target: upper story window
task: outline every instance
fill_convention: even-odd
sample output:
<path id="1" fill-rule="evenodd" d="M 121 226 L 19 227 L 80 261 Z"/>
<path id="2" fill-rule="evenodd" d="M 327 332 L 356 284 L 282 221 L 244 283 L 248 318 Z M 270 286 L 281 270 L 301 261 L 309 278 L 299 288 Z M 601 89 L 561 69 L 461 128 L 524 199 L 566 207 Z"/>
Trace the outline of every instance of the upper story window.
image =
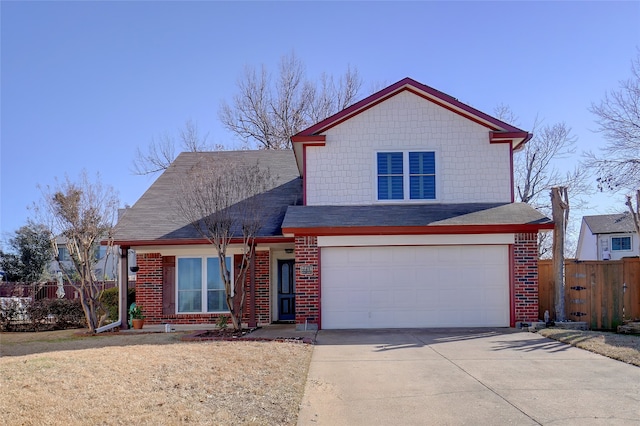
<path id="1" fill-rule="evenodd" d="M 177 305 L 178 313 L 190 313 L 213 312 L 228 311 L 224 286 L 220 273 L 220 266 L 218 257 L 182 257 L 177 259 Z M 231 257 L 226 258 L 227 269 L 231 272 Z"/>
<path id="2" fill-rule="evenodd" d="M 377 154 L 378 184 L 378 200 L 400 200 L 404 198 L 404 186 L 403 182 L 404 178 L 403 156 L 403 152 L 381 152 Z"/>
<path id="3" fill-rule="evenodd" d="M 377 200 L 436 200 L 436 176 L 435 153 L 430 151 L 400 152 L 377 152 Z"/>
<path id="4" fill-rule="evenodd" d="M 59 261 L 70 261 L 71 259 L 68 249 L 65 247 L 58 246 L 58 257 Z"/>
<path id="5" fill-rule="evenodd" d="M 95 260 L 99 260 L 105 257 L 107 252 L 107 246 L 99 245 L 94 248 L 94 252 Z"/>
<path id="6" fill-rule="evenodd" d="M 612 237 L 611 240 L 611 247 L 612 251 L 631 251 L 631 236 L 626 236 L 624 237 Z"/>

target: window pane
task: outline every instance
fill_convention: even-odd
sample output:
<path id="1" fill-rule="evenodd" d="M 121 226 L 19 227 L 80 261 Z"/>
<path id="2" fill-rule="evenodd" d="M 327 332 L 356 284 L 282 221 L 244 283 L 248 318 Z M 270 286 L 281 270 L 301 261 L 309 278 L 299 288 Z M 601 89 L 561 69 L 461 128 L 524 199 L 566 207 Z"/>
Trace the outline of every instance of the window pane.
<path id="1" fill-rule="evenodd" d="M 377 153 L 378 185 L 378 199 L 383 200 L 400 199 L 404 199 L 403 182 L 403 154 L 400 152 L 389 152 L 385 153 Z"/>
<path id="2" fill-rule="evenodd" d="M 281 283 L 282 283 L 281 287 L 281 292 L 287 294 L 290 292 L 289 287 L 290 284 L 289 281 L 290 276 L 289 271 L 289 265 L 285 263 L 285 264 L 282 265 L 281 274 Z"/>
<path id="3" fill-rule="evenodd" d="M 59 247 L 58 250 L 58 256 L 60 261 L 66 261 L 70 260 L 70 258 L 68 250 L 66 247 Z"/>
<path id="4" fill-rule="evenodd" d="M 400 176 L 403 172 L 403 154 L 400 152 L 391 152 L 387 153 L 377 153 L 378 171 L 378 175 L 400 174 Z"/>
<path id="5" fill-rule="evenodd" d="M 220 267 L 219 260 L 216 256 L 216 258 L 207 258 L 207 289 L 211 290 L 214 289 L 224 289 L 224 284 L 220 272 Z M 226 257 L 226 262 L 227 270 L 231 272 L 231 257 Z"/>
<path id="6" fill-rule="evenodd" d="M 631 237 L 613 237 L 612 240 L 612 250 L 616 251 L 620 251 L 631 250 Z"/>
<path id="7" fill-rule="evenodd" d="M 202 294 L 202 258 L 178 258 L 178 312 L 202 312 L 202 304 L 201 300 Z"/>
<path id="8" fill-rule="evenodd" d="M 378 176 L 378 199 L 383 200 L 388 200 L 403 199 L 403 176 Z"/>
<path id="9" fill-rule="evenodd" d="M 200 290 L 202 286 L 202 258 L 178 258 L 178 290 Z"/>
<path id="10" fill-rule="evenodd" d="M 208 290 L 207 293 L 207 312 L 223 311 L 227 311 L 228 309 L 226 302 L 225 291 L 223 290 Z"/>
<path id="11" fill-rule="evenodd" d="M 409 152 L 409 164 L 410 174 L 435 174 L 435 152 Z"/>
<path id="12" fill-rule="evenodd" d="M 410 199 L 436 199 L 435 176 L 435 152 L 409 152 L 410 192 Z"/>
<path id="13" fill-rule="evenodd" d="M 226 293 L 224 289 L 224 283 L 221 276 L 219 258 L 215 257 L 216 258 L 207 258 L 207 312 L 224 311 L 228 310 L 226 303 Z M 233 273 L 231 270 L 231 258 L 227 256 L 225 260 L 226 262 L 227 270 Z"/>
<path id="14" fill-rule="evenodd" d="M 410 176 L 410 199 L 436 199 L 435 176 Z"/>
<path id="15" fill-rule="evenodd" d="M 179 291 L 178 296 L 178 312 L 201 312 L 201 291 L 187 290 L 189 291 Z"/>

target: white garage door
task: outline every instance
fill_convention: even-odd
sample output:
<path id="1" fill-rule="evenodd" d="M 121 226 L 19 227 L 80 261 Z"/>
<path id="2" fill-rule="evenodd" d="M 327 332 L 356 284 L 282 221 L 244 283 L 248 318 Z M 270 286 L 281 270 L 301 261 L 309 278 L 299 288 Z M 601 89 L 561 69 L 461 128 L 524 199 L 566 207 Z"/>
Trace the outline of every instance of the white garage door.
<path id="1" fill-rule="evenodd" d="M 325 247 L 321 249 L 321 293 L 322 327 L 326 329 L 353 328 L 459 327 L 464 326 L 509 326 L 509 303 L 508 248 L 504 245 L 487 245 L 483 246 L 407 246 L 385 247 Z"/>

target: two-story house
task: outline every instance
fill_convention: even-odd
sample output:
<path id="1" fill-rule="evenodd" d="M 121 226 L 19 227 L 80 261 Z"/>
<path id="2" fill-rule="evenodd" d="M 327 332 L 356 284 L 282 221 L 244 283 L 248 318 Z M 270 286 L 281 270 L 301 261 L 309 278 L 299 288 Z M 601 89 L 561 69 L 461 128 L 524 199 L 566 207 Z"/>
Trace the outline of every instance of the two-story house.
<path id="1" fill-rule="evenodd" d="M 513 202 L 513 155 L 532 135 L 481 112 L 437 90 L 406 78 L 372 95 L 292 137 L 293 151 L 254 151 L 181 154 L 119 222 L 116 228 L 116 244 L 137 251 L 137 302 L 144 306 L 150 323 L 212 323 L 226 311 L 222 304 L 209 303 L 220 289 L 216 281 L 215 250 L 170 211 L 170 199 L 177 189 L 175 182 L 197 163 L 198 156 L 232 156 L 235 161 L 256 161 L 277 171 L 278 181 L 269 194 L 272 211 L 258 237 L 245 318 L 251 324 L 266 324 L 278 321 L 294 321 L 299 328 L 376 328 L 485 326 L 505 327 L 538 319 L 537 232 L 553 228 L 549 219 L 528 205 Z M 230 251 L 228 263 L 234 264 L 239 247 Z"/>
<path id="2" fill-rule="evenodd" d="M 640 255 L 638 244 L 638 235 L 635 230 L 633 219 L 628 211 L 624 213 L 603 215 L 584 216 L 581 225 L 577 247 L 576 256 L 577 260 L 619 260 L 625 257 L 636 256 Z"/>

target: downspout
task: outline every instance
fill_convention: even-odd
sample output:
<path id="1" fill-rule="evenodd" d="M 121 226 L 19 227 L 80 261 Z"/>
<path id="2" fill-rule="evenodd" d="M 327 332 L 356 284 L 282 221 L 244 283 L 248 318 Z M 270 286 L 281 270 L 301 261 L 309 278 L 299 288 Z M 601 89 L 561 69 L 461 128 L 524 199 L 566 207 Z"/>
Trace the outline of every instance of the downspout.
<path id="1" fill-rule="evenodd" d="M 117 327 L 121 325 L 121 320 L 119 319 L 118 321 L 111 323 L 96 329 L 95 332 L 95 333 L 99 333 L 110 330 Z"/>
<path id="2" fill-rule="evenodd" d="M 255 277 L 255 265 L 256 247 L 254 242 L 251 247 L 250 274 L 250 300 L 251 302 L 249 308 L 249 318 L 248 325 L 250 328 L 257 327 L 256 312 L 256 300 Z"/>
<path id="3" fill-rule="evenodd" d="M 128 329 L 128 324 L 126 319 L 127 315 L 128 281 L 128 247 L 121 247 L 120 250 L 121 253 L 119 262 L 120 272 L 118 279 L 119 293 L 120 296 L 118 306 L 119 317 L 117 321 L 98 328 L 94 332 L 99 333 L 113 329 L 121 326 L 122 329 Z"/>

